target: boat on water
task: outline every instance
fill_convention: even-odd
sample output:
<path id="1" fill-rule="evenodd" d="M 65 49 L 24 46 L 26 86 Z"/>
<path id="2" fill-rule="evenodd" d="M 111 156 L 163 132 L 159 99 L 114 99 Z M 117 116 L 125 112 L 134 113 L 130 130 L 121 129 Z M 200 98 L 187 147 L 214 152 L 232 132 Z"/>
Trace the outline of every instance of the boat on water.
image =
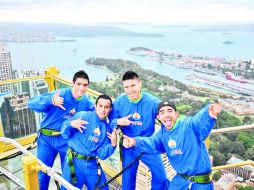
<path id="1" fill-rule="evenodd" d="M 225 72 L 225 75 L 226 79 L 238 82 L 243 83 L 247 83 L 247 81 L 241 77 L 240 76 L 236 76 L 231 72 Z"/>

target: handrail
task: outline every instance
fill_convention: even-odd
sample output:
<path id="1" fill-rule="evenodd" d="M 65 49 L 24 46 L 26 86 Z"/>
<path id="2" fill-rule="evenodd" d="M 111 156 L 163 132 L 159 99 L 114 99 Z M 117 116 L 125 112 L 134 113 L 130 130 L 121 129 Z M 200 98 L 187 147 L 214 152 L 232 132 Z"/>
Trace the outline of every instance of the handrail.
<path id="1" fill-rule="evenodd" d="M 248 161 L 244 161 L 239 163 L 231 164 L 224 165 L 220 166 L 212 167 L 212 170 L 215 171 L 217 170 L 230 168 L 242 166 L 249 165 L 254 166 L 254 161 L 250 161 L 252 160 Z"/>
<path id="2" fill-rule="evenodd" d="M 68 190 L 80 190 L 69 183 L 56 172 L 53 168 L 49 167 L 46 165 L 34 155 L 27 150 L 21 145 L 14 140 L 9 138 L 4 137 L 0 137 L 0 142 L 10 143 L 20 150 L 23 154 L 28 155 L 34 157 L 43 168 L 44 169 L 46 170 L 48 175 L 59 182 L 60 184 L 65 186 Z"/>
<path id="3" fill-rule="evenodd" d="M 45 77 L 46 76 L 37 75 L 39 76 L 27 77 L 18 79 L 14 79 L 10 80 L 0 81 L 0 87 L 2 85 L 15 83 L 19 82 L 23 82 L 28 81 L 39 79 L 44 79 Z"/>
<path id="4" fill-rule="evenodd" d="M 232 132 L 241 131 L 245 130 L 254 129 L 254 124 L 250 125 L 246 125 L 242 126 L 230 127 L 218 129 L 214 129 L 211 131 L 211 135 L 225 133 Z"/>
<path id="5" fill-rule="evenodd" d="M 63 83 L 67 85 L 72 85 L 72 82 L 69 80 L 64 79 L 64 78 L 57 75 L 51 75 L 51 76 L 53 79 Z M 88 87 L 87 92 L 88 94 L 93 96 L 97 96 L 96 97 L 100 95 L 101 93 L 98 92 L 89 88 Z"/>

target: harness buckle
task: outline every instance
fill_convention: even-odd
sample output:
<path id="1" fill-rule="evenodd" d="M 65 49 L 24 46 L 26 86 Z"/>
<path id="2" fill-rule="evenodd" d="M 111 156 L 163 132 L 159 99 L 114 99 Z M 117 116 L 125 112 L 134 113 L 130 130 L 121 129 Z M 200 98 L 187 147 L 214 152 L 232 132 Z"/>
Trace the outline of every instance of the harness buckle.
<path id="1" fill-rule="evenodd" d="M 194 177 L 196 176 L 191 176 L 187 179 L 190 181 L 194 181 Z"/>

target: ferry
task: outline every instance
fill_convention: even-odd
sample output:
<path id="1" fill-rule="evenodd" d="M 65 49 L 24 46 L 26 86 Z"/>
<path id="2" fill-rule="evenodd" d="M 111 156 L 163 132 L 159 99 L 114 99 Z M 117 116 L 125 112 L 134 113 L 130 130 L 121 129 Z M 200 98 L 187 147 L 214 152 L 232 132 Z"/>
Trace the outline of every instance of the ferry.
<path id="1" fill-rule="evenodd" d="M 243 83 L 247 83 L 247 81 L 241 77 L 239 76 L 235 76 L 233 73 L 229 72 L 225 72 L 225 75 L 226 79 L 238 82 Z"/>

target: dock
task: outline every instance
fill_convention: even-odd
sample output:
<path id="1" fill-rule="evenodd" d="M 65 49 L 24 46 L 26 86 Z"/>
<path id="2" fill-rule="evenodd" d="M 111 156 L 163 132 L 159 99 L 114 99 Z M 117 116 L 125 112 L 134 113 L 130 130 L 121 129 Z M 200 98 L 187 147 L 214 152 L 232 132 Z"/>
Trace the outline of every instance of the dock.
<path id="1" fill-rule="evenodd" d="M 188 79 L 196 82 L 200 82 L 212 86 L 223 89 L 234 92 L 238 94 L 244 95 L 247 96 L 254 96 L 254 90 L 249 89 L 242 86 L 238 86 L 233 84 L 229 84 L 224 82 L 212 79 L 211 79 L 207 77 L 195 74 L 192 74 L 185 77 Z"/>

